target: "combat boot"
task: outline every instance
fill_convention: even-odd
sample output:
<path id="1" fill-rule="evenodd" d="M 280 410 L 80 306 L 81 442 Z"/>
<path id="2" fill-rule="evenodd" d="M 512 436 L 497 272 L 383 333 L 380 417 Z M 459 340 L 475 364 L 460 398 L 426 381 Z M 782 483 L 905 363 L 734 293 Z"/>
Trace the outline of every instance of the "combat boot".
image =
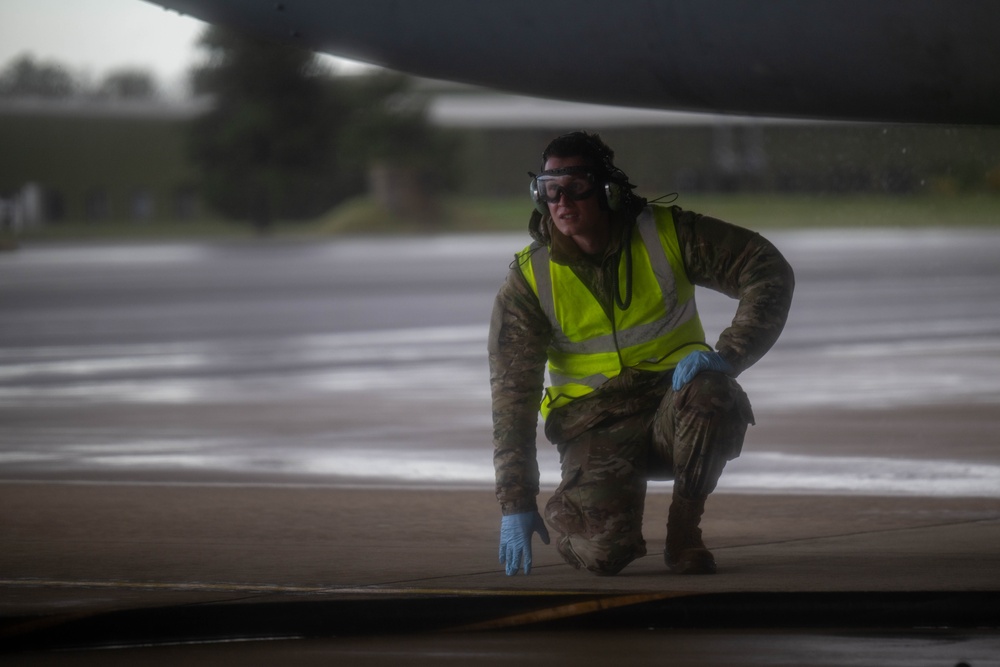
<path id="1" fill-rule="evenodd" d="M 717 570 L 715 559 L 703 542 L 699 526 L 706 498 L 687 499 L 674 492 L 668 515 L 665 560 L 666 564 L 671 571 L 681 574 L 714 574 Z"/>

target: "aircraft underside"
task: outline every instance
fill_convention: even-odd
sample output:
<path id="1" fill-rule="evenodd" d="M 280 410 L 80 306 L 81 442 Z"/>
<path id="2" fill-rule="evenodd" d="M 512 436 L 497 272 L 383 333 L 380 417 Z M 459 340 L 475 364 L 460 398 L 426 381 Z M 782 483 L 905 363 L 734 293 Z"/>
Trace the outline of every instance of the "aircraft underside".
<path id="1" fill-rule="evenodd" d="M 995 102 L 1000 92 L 1000 41 L 994 37 L 1000 21 L 1000 4 L 975 0 L 866 0 L 749 2 L 741 0 L 623 0 L 619 2 L 510 0 L 494 3 L 433 0 L 409 3 L 392 0 L 154 0 L 158 4 L 212 23 L 234 26 L 259 35 L 425 77 L 467 83 L 534 96 L 623 106 L 806 118 L 964 124 L 996 124 Z"/>

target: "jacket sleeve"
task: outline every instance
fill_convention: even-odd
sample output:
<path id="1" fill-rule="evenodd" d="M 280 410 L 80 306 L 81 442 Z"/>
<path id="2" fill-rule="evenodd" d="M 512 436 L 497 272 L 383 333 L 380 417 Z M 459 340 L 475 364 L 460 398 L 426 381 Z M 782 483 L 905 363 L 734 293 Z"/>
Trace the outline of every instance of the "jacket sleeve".
<path id="1" fill-rule="evenodd" d="M 715 349 L 740 373 L 758 361 L 776 342 L 786 322 L 794 288 L 794 275 L 791 267 L 775 246 L 758 233 L 708 217 L 674 208 L 675 223 L 688 277 L 692 283 L 718 291 L 740 301 L 730 326 L 722 332 Z"/>
<path id="2" fill-rule="evenodd" d="M 537 422 L 547 357 L 546 352 L 551 334 L 551 327 L 534 294 L 517 267 L 513 267 L 495 299 L 488 341 L 493 420 L 494 465 L 496 478 L 496 494 L 504 515 L 537 510 L 536 498 L 539 488 L 539 476 L 536 451 Z"/>

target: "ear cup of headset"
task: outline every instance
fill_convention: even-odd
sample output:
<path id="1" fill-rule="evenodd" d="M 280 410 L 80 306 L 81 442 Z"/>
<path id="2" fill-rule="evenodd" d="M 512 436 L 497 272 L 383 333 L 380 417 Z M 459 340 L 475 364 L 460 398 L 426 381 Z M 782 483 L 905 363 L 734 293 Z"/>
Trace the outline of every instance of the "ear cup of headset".
<path id="1" fill-rule="evenodd" d="M 612 211 L 616 211 L 620 209 L 622 205 L 623 193 L 622 185 L 610 181 L 605 183 L 604 188 L 604 195 L 606 202 L 607 208 Z"/>

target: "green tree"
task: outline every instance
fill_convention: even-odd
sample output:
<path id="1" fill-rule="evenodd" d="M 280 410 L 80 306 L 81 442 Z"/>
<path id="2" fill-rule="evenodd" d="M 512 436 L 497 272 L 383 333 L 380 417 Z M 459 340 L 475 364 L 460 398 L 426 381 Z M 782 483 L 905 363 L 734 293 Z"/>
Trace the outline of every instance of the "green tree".
<path id="1" fill-rule="evenodd" d="M 15 97 L 16 96 L 54 98 L 67 98 L 78 92 L 78 85 L 74 77 L 65 66 L 57 63 L 36 61 L 32 55 L 26 53 L 12 61 L 0 75 L 0 95 Z"/>
<path id="2" fill-rule="evenodd" d="M 155 77 L 150 72 L 139 69 L 123 68 L 108 73 L 103 79 L 95 92 L 98 97 L 122 100 L 129 99 L 151 99 L 158 96 L 158 89 Z"/>
<path id="3" fill-rule="evenodd" d="M 200 42 L 208 52 L 208 63 L 192 72 L 192 88 L 195 94 L 212 96 L 212 108 L 193 124 L 192 139 L 193 156 L 202 169 L 205 200 L 224 215 L 253 222 L 262 233 L 268 231 L 276 219 L 295 220 L 315 217 L 349 197 L 362 193 L 367 185 L 386 210 L 403 218 L 426 219 L 436 211 L 435 198 L 449 165 L 453 146 L 428 124 L 425 104 L 412 87 L 413 80 L 401 74 L 384 71 L 364 75 L 336 76 L 310 52 L 258 39 L 220 27 L 209 27 Z"/>
<path id="4" fill-rule="evenodd" d="M 357 168 L 366 174 L 369 193 L 380 207 L 395 219 L 410 222 L 439 222 L 441 218 L 438 196 L 454 179 L 453 163 L 457 145 L 453 136 L 431 125 L 427 119 L 426 95 L 415 90 L 413 78 L 398 73 L 381 71 L 374 74 L 351 78 L 349 82 L 349 96 L 352 112 L 341 141 L 344 152 L 358 160 Z"/>
<path id="5" fill-rule="evenodd" d="M 321 67 L 312 53 L 276 43 L 263 41 L 221 27 L 210 27 L 199 42 L 208 52 L 208 62 L 192 73 L 192 89 L 196 94 L 212 96 L 212 108 L 192 124 L 192 155 L 202 170 L 205 201 L 225 215 L 252 222 L 262 233 L 270 229 L 275 219 L 301 219 L 317 215 L 360 187 L 339 169 L 336 146 L 338 134 L 349 114 L 332 75 Z"/>

